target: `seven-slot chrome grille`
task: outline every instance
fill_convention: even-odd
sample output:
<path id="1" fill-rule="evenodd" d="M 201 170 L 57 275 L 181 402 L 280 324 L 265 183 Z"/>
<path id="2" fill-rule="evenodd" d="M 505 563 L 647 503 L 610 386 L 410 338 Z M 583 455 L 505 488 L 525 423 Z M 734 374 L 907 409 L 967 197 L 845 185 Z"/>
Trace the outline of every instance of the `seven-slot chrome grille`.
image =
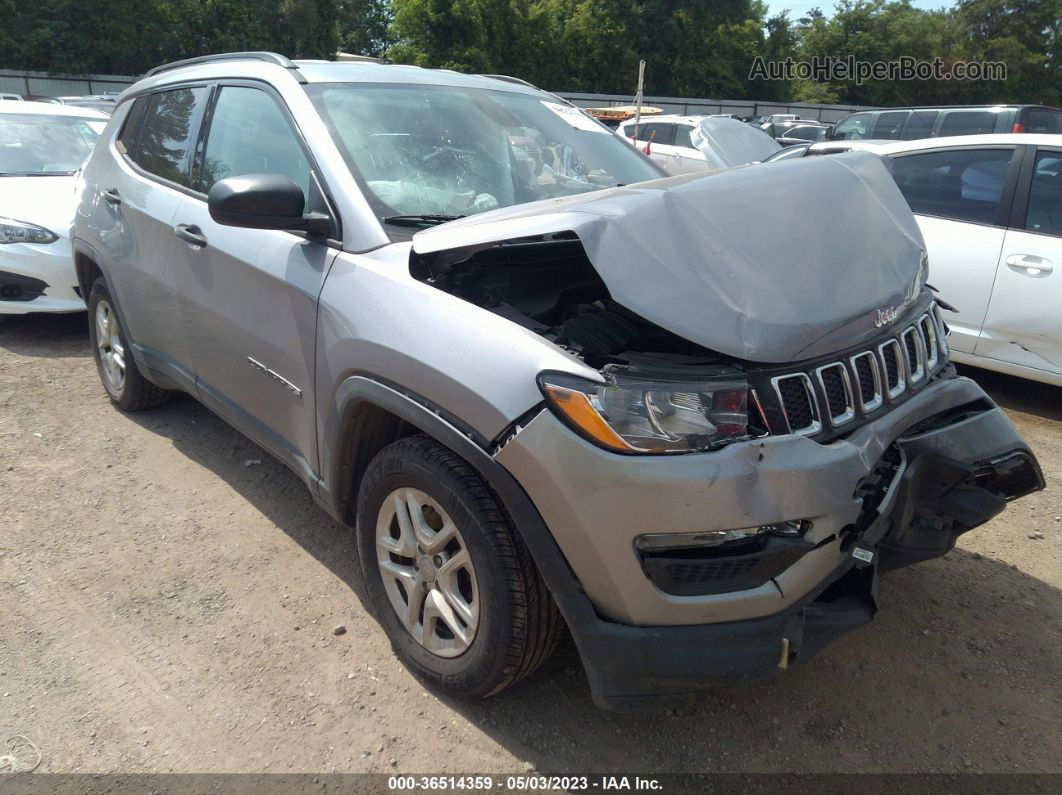
<path id="1" fill-rule="evenodd" d="M 813 436 L 825 430 L 841 430 L 858 417 L 865 416 L 890 403 L 902 400 L 909 393 L 925 384 L 947 359 L 948 353 L 944 327 L 939 308 L 934 302 L 928 311 L 887 338 L 877 341 L 872 347 L 803 371 L 775 375 L 769 380 L 777 402 L 778 431 Z"/>

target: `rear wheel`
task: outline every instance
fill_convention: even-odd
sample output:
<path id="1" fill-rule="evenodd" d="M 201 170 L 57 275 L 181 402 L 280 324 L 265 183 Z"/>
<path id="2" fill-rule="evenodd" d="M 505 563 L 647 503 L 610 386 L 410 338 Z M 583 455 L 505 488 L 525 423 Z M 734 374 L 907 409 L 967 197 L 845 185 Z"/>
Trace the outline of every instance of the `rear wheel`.
<path id="1" fill-rule="evenodd" d="M 97 367 L 102 383 L 112 402 L 122 410 L 132 412 L 156 407 L 166 402 L 171 394 L 144 378 L 133 359 L 105 280 L 101 277 L 94 282 L 90 291 L 88 305 L 90 338 Z"/>
<path id="2" fill-rule="evenodd" d="M 359 490 L 357 521 L 361 564 L 372 604 L 397 654 L 408 667 L 451 694 L 483 698 L 501 691 L 535 670 L 554 649 L 563 623 L 528 552 L 496 498 L 464 460 L 426 436 L 404 438 L 386 448 L 370 463 Z"/>

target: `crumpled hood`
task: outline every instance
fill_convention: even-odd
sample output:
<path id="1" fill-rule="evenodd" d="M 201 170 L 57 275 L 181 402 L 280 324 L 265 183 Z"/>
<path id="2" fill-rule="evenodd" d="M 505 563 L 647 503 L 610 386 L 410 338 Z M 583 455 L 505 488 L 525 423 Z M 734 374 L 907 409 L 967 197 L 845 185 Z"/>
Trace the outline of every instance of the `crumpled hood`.
<path id="1" fill-rule="evenodd" d="M 63 239 L 68 238 L 76 204 L 75 188 L 76 176 L 40 176 L 36 177 L 0 177 L 0 216 L 38 225 L 47 228 Z"/>
<path id="2" fill-rule="evenodd" d="M 893 307 L 899 312 L 917 297 L 925 279 L 923 238 L 905 201 L 877 155 L 858 152 L 833 156 L 793 160 L 679 177 L 496 210 L 419 232 L 412 239 L 417 255 L 460 249 L 473 250 L 504 241 L 571 231 L 581 239 L 588 258 L 616 302 L 663 328 L 707 348 L 743 359 L 766 363 L 798 361 L 858 344 L 878 333 L 876 310 Z"/>

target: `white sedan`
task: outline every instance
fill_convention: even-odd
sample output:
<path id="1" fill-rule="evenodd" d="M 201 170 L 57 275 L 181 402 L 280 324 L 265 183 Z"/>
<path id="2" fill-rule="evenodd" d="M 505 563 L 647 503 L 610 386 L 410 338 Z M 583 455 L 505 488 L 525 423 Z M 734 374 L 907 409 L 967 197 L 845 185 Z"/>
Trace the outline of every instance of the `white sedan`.
<path id="1" fill-rule="evenodd" d="M 718 116 L 690 116 L 664 115 L 650 117 L 638 123 L 633 120 L 624 121 L 616 131 L 621 135 L 631 139 L 637 147 L 672 176 L 760 161 L 781 148 L 767 133 L 737 120 Z"/>
<path id="2" fill-rule="evenodd" d="M 77 281 L 69 239 L 69 230 L 75 210 L 75 175 L 108 121 L 106 114 L 88 109 L 25 101 L 0 101 L 0 315 L 36 312 L 64 312 L 83 311 L 86 305 L 77 291 Z"/>
<path id="3" fill-rule="evenodd" d="M 899 142 L 861 141 L 858 148 L 881 154 L 916 217 L 927 246 L 929 258 L 929 281 L 957 311 L 944 316 L 952 330 L 949 340 L 953 358 L 959 362 L 1062 386 L 1062 134 L 989 134 Z M 836 141 L 811 145 L 801 156 L 831 154 L 852 147 Z"/>

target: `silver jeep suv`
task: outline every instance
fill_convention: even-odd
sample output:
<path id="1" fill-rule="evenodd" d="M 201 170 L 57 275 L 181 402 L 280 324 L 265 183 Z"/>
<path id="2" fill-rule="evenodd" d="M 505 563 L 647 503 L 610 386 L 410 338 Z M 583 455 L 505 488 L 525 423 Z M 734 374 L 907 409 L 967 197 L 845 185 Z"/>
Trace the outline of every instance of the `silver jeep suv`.
<path id="1" fill-rule="evenodd" d="M 1037 461 L 1009 421 L 980 388 L 949 365 L 943 300 L 934 300 L 918 228 L 880 160 L 863 153 L 667 178 L 636 149 L 565 102 L 514 79 L 373 63 L 294 62 L 271 53 L 238 53 L 160 66 L 124 94 L 83 172 L 72 241 L 101 380 L 113 403 L 127 412 L 158 406 L 172 390 L 187 391 L 288 465 L 332 516 L 355 528 L 368 597 L 398 656 L 413 670 L 454 695 L 488 697 L 529 674 L 547 658 L 566 625 L 574 638 L 598 704 L 621 709 L 722 681 L 760 677 L 805 660 L 834 637 L 873 618 L 879 573 L 946 553 L 963 533 L 1044 484 Z"/>

